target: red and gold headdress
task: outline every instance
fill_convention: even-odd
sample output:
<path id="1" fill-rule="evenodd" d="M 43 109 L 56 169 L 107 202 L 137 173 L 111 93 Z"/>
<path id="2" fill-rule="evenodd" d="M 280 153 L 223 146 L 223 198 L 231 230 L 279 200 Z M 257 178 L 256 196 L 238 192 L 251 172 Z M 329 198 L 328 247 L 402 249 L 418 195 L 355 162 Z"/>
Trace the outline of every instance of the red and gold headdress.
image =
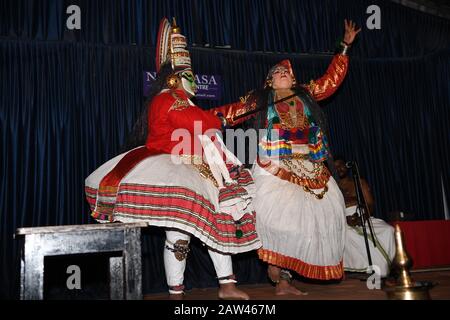
<path id="1" fill-rule="evenodd" d="M 170 61 L 173 70 L 177 73 L 181 71 L 191 70 L 191 62 L 189 50 L 186 50 L 187 44 L 186 37 L 181 34 L 181 30 L 176 24 L 175 17 L 171 26 L 167 18 L 163 18 L 160 23 L 159 28 L 157 41 L 156 64 L 156 71 L 159 72 L 161 65 L 169 61 Z"/>
<path id="2" fill-rule="evenodd" d="M 284 60 L 283 60 L 271 68 L 268 73 L 266 79 L 266 84 L 272 80 L 273 73 L 279 68 L 283 68 L 287 70 L 292 78 L 294 82 L 296 81 L 294 73 L 291 65 L 290 60 L 286 59 Z"/>

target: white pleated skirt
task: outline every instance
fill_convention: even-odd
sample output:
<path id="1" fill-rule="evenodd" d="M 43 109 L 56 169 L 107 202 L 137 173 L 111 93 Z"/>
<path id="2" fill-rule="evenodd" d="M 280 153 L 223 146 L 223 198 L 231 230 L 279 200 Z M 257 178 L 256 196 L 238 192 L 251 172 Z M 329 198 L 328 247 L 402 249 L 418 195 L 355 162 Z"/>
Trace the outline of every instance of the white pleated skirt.
<path id="1" fill-rule="evenodd" d="M 110 202 L 113 207 L 113 221 L 128 222 L 146 222 L 150 225 L 184 231 L 198 238 L 211 249 L 224 253 L 235 254 L 255 250 L 261 246 L 255 230 L 255 217 L 251 214 L 245 214 L 237 226 L 232 216 L 220 211 L 218 199 L 219 191 L 212 181 L 201 176 L 198 170 L 192 165 L 183 163 L 178 157 L 167 154 L 152 155 L 143 160 L 124 176 L 120 182 L 116 195 Z M 93 212 L 99 199 L 98 189 L 101 181 L 119 162 L 127 153 L 123 153 L 106 162 L 87 177 L 85 181 L 86 196 Z M 237 228 L 242 231 L 242 235 L 238 237 L 236 233 Z"/>
<path id="2" fill-rule="evenodd" d="M 263 246 L 258 252 L 260 259 L 283 268 L 290 269 L 305 277 L 326 280 L 343 278 L 343 258 L 346 227 L 344 198 L 335 180 L 331 177 L 328 182 L 328 190 L 322 199 L 318 199 L 313 195 L 305 191 L 302 187 L 272 175 L 262 168 L 256 162 L 253 171 L 256 187 L 256 197 L 254 203 L 257 216 L 256 221 L 256 229 Z M 324 189 L 313 190 L 318 193 Z"/>

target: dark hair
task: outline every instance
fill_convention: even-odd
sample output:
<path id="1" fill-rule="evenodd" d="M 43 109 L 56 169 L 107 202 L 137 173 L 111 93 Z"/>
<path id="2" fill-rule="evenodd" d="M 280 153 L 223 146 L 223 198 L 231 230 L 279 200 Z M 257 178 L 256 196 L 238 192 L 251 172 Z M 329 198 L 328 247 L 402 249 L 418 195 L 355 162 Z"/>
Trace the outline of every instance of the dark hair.
<path id="1" fill-rule="evenodd" d="M 242 125 L 243 128 L 246 129 L 252 128 L 257 130 L 265 127 L 265 123 L 267 119 L 267 111 L 269 99 L 271 92 L 271 87 L 266 87 L 268 88 L 254 90 L 249 93 L 246 102 L 246 104 L 250 105 L 256 102 L 256 108 L 261 110 L 253 117 L 245 121 Z"/>
<path id="2" fill-rule="evenodd" d="M 323 133 L 328 139 L 328 155 L 327 164 L 335 179 L 338 180 L 339 178 L 335 169 L 333 156 L 331 151 L 329 129 L 327 118 L 325 113 L 308 91 L 307 89 L 302 86 L 297 85 L 292 87 L 292 90 L 307 103 L 308 108 L 314 121 L 321 129 Z M 251 104 L 256 102 L 256 107 L 262 109 L 254 117 L 244 122 L 243 127 L 245 129 L 252 128 L 257 130 L 259 136 L 259 129 L 265 128 L 265 123 L 267 119 L 268 105 L 271 101 L 272 97 L 272 88 L 266 86 L 266 88 L 255 90 L 250 93 L 246 103 Z"/>
<path id="3" fill-rule="evenodd" d="M 162 65 L 157 75 L 155 80 L 152 84 L 148 98 L 145 100 L 143 108 L 140 115 L 134 125 L 126 140 L 125 144 L 120 148 L 120 153 L 128 151 L 137 147 L 145 144 L 147 138 L 148 130 L 148 113 L 150 104 L 154 97 L 159 94 L 162 90 L 167 88 L 166 78 L 174 73 L 173 72 L 170 62 L 169 62 Z"/>

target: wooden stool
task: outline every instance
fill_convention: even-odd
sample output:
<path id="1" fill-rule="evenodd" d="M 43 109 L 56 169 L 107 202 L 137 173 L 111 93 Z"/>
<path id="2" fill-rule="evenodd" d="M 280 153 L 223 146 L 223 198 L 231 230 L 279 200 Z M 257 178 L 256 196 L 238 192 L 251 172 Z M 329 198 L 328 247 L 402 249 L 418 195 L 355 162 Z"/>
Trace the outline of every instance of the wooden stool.
<path id="1" fill-rule="evenodd" d="M 110 298 L 114 300 L 121 299 L 142 299 L 141 240 L 141 228 L 147 227 L 147 223 L 110 223 L 104 224 L 73 225 L 44 227 L 21 228 L 17 229 L 16 235 L 24 238 L 21 256 L 21 282 L 20 295 L 22 300 L 42 300 L 44 284 L 44 257 L 76 254 L 110 252 L 122 252 L 122 257 L 109 257 L 110 293 Z"/>

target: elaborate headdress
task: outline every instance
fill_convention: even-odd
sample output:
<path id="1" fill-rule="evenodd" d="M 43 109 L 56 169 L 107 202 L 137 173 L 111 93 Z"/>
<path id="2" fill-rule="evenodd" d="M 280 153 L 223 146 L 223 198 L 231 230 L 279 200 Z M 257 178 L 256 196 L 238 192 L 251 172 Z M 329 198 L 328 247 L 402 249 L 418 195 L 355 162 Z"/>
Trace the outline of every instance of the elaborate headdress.
<path id="1" fill-rule="evenodd" d="M 189 50 L 186 50 L 187 44 L 186 37 L 181 34 L 181 30 L 176 24 L 175 18 L 174 17 L 172 27 L 167 18 L 163 18 L 160 23 L 157 40 L 156 65 L 156 71 L 159 72 L 161 65 L 169 61 L 170 61 L 173 71 L 177 73 L 182 71 L 191 70 L 191 62 Z"/>
<path id="2" fill-rule="evenodd" d="M 127 139 L 126 143 L 120 150 L 124 152 L 133 149 L 146 143 L 148 128 L 148 107 L 151 100 L 165 88 L 175 88 L 179 81 L 184 81 L 176 73 L 187 71 L 191 71 L 191 61 L 189 51 L 186 50 L 186 38 L 180 34 L 180 28 L 176 26 L 175 18 L 172 27 L 166 17 L 160 21 L 157 39 L 156 58 L 156 70 L 159 75 L 152 85 L 150 93 L 144 105 L 143 110 L 139 118 L 134 125 L 131 133 Z M 161 67 L 168 62 L 170 66 Z"/>

